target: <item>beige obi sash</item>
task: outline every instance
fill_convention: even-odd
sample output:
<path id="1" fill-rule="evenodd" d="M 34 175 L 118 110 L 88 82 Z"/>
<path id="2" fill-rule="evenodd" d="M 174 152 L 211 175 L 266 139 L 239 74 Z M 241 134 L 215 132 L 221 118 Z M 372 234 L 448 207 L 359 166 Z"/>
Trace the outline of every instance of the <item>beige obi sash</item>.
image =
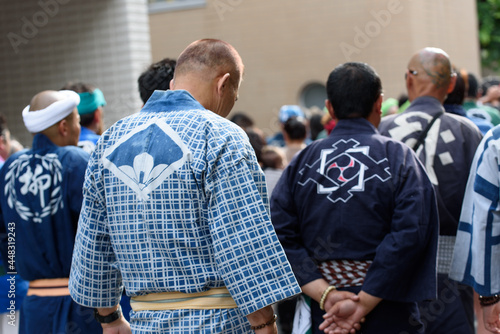
<path id="1" fill-rule="evenodd" d="M 219 288 L 213 288 L 204 292 L 194 293 L 170 292 L 152 293 L 141 296 L 136 296 L 131 298 L 131 306 L 133 311 L 152 310 L 150 311 L 165 310 L 194 309 L 224 309 L 237 308 L 237 306 L 226 287 L 221 287 Z"/>

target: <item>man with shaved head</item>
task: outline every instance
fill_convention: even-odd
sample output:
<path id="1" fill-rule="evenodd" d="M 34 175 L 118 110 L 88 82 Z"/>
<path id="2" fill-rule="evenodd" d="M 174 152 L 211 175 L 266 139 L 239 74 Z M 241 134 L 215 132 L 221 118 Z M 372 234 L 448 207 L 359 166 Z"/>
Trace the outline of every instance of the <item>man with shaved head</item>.
<path id="1" fill-rule="evenodd" d="M 298 294 L 300 289 L 270 221 L 265 180 L 247 136 L 240 127 L 225 119 L 236 101 L 244 69 L 241 57 L 231 45 L 220 40 L 206 39 L 193 42 L 179 55 L 173 80 L 168 91 L 155 91 L 140 112 L 117 122 L 104 133 L 90 159 L 84 185 L 84 198 L 74 250 L 70 289 L 73 299 L 83 305 L 96 308 L 95 318 L 101 322 L 105 333 L 123 334 L 132 333 L 278 333 L 271 304 Z M 130 325 L 122 318 L 118 304 L 123 286 L 131 297 Z"/>
<path id="2" fill-rule="evenodd" d="M 30 104 L 23 111 L 23 118 L 26 128 L 34 135 L 31 149 L 18 152 L 11 156 L 0 171 L 0 186 L 4 193 L 0 200 L 0 230 L 1 251 L 8 274 L 18 273 L 22 278 L 29 281 L 29 290 L 21 308 L 19 323 L 19 333 L 98 333 L 103 331 L 92 319 L 92 309 L 84 307 L 72 301 L 69 292 L 68 285 L 74 241 L 82 200 L 82 189 L 85 171 L 89 155 L 76 147 L 80 133 L 79 116 L 76 108 L 79 102 L 79 95 L 71 91 L 43 91 L 33 97 Z"/>
<path id="3" fill-rule="evenodd" d="M 411 105 L 401 114 L 384 117 L 379 127 L 380 133 L 402 141 L 415 150 L 424 166 L 436 190 L 440 222 L 440 232 L 438 254 L 438 300 L 425 302 L 420 305 L 421 318 L 426 326 L 426 333 L 462 333 L 467 334 L 474 333 L 473 304 L 471 289 L 448 279 L 462 203 L 469 172 L 475 151 L 482 137 L 481 132 L 470 120 L 464 117 L 445 112 L 442 105 L 447 96 L 454 88 L 456 77 L 447 54 L 441 49 L 428 47 L 418 51 L 411 59 L 405 72 L 406 87 Z"/>

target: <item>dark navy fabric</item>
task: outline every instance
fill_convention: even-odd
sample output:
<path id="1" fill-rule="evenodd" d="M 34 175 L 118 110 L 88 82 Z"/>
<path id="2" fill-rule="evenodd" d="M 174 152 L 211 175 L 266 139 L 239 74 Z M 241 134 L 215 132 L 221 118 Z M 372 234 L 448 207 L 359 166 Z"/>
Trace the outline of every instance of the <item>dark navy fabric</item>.
<path id="1" fill-rule="evenodd" d="M 36 279 L 69 277 L 73 246 L 82 200 L 82 189 L 85 171 L 89 155 L 78 148 L 73 146 L 60 147 L 55 145 L 44 134 L 38 134 L 34 137 L 32 149 L 19 152 L 7 160 L 4 166 L 0 171 L 0 188 L 5 190 L 4 196 L 0 198 L 1 213 L 0 218 L 2 232 L 15 232 L 16 252 L 15 263 L 17 271 L 23 279 L 31 281 Z M 1 251 L 4 255 L 8 248 L 8 240 L 4 237 L 1 244 Z M 11 272 L 11 268 L 6 271 Z"/>
<path id="2" fill-rule="evenodd" d="M 417 152 L 419 158 L 436 188 L 438 203 L 441 235 L 456 235 L 461 208 L 469 172 L 476 149 L 482 139 L 482 135 L 478 128 L 468 118 L 445 112 L 435 123 L 428 135 L 425 142 Z M 384 117 L 379 127 L 380 133 L 405 143 L 411 147 L 435 114 L 445 110 L 437 99 L 425 96 L 415 99 L 407 109 L 401 114 Z"/>
<path id="3" fill-rule="evenodd" d="M 16 272 L 25 280 L 31 280 L 69 277 L 71 264 L 73 247 L 82 200 L 82 187 L 89 155 L 79 148 L 72 146 L 59 147 L 54 144 L 44 134 L 38 134 L 34 137 L 32 149 L 19 152 L 8 159 L 0 172 L 0 187 L 4 192 L 0 199 L 0 247 L 7 273 Z M 20 324 L 20 334 L 37 333 L 102 333 L 101 326 L 91 318 L 92 310 L 78 305 L 69 296 L 47 297 L 29 296 L 25 298 L 21 307 Z M 9 256 L 9 250 L 13 250 L 15 245 L 15 257 Z"/>
<path id="4" fill-rule="evenodd" d="M 363 291 L 381 298 L 398 302 L 413 302 L 436 297 L 436 259 L 438 228 L 438 220 L 435 195 L 432 185 L 413 151 L 405 145 L 379 134 L 373 125 L 363 119 L 340 120 L 328 138 L 313 143 L 303 150 L 286 169 L 272 194 L 271 211 L 273 223 L 300 285 L 323 277 L 317 268 L 318 263 L 328 260 L 373 260 L 365 279 Z"/>
<path id="5" fill-rule="evenodd" d="M 473 300 L 474 293 L 472 288 L 449 279 L 446 274 L 438 274 L 438 300 L 432 300 L 419 303 L 419 308 L 422 321 L 425 327 L 425 334 L 432 334 L 451 333 L 456 334 L 474 334 L 474 317 Z"/>
<path id="6" fill-rule="evenodd" d="M 482 134 L 474 123 L 465 117 L 447 112 L 440 116 L 429 131 L 424 144 L 417 150 L 417 154 L 435 187 L 438 201 L 441 240 L 445 241 L 456 235 L 469 173 L 476 150 L 482 138 Z M 384 117 L 379 127 L 381 133 L 412 146 L 434 115 L 444 110 L 439 100 L 429 96 L 423 96 L 414 100 L 406 111 L 399 115 Z M 470 324 L 473 320 L 472 301 L 463 290 L 457 290 L 463 303 L 454 303 L 451 313 L 456 315 L 450 318 L 440 316 L 428 319 L 426 333 L 430 334 L 448 332 L 442 328 L 453 328 L 452 333 L 470 333 Z M 440 274 L 438 280 L 440 286 L 446 283 L 453 248 L 441 247 L 438 259 L 438 269 Z M 446 303 L 446 297 L 439 293 L 437 303 Z M 425 302 L 422 307 L 426 307 Z"/>
<path id="7" fill-rule="evenodd" d="M 75 303 L 70 296 L 50 297 L 27 296 L 22 306 L 20 318 L 19 334 L 32 334 L 36 333 L 45 334 L 97 334 L 102 333 L 102 327 L 94 318 L 92 308 L 84 307 Z"/>

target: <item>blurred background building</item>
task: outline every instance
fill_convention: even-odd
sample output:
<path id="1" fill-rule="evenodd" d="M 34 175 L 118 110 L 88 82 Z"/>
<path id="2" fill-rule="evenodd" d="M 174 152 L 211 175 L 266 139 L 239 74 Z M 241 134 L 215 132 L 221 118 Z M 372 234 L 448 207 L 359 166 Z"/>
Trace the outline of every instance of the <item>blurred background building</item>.
<path id="1" fill-rule="evenodd" d="M 476 0 L 360 0 L 342 1 L 320 0 L 159 0 L 28 0 L 16 1 L 0 0 L 0 101 L 12 132 L 24 145 L 32 142 L 22 122 L 21 111 L 35 93 L 44 89 L 59 89 L 68 80 L 79 80 L 91 83 L 103 90 L 108 104 L 105 108 L 105 122 L 108 127 L 117 120 L 139 110 L 141 105 L 137 88 L 137 78 L 150 63 L 166 57 L 175 58 L 192 41 L 202 38 L 220 38 L 234 45 L 241 55 L 245 64 L 245 74 L 239 97 L 233 111 L 241 111 L 251 116 L 267 135 L 278 130 L 278 109 L 285 104 L 297 104 L 309 108 L 315 106 L 322 108 L 326 95 L 324 88 L 327 76 L 336 65 L 348 61 L 363 61 L 373 66 L 381 76 L 386 97 L 397 97 L 405 91 L 403 78 L 409 58 L 419 49 L 428 46 L 440 47 L 448 52 L 454 64 L 481 77 Z"/>

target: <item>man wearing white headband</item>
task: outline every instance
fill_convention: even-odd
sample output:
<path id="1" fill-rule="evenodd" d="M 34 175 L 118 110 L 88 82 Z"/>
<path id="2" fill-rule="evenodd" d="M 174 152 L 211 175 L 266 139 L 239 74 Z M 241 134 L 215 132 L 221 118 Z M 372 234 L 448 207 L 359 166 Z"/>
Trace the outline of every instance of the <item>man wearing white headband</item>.
<path id="1" fill-rule="evenodd" d="M 92 310 L 74 303 L 69 294 L 68 285 L 73 247 L 82 200 L 82 188 L 85 170 L 89 157 L 87 153 L 76 147 L 80 133 L 79 116 L 76 108 L 80 100 L 77 93 L 70 91 L 43 91 L 32 98 L 30 105 L 23 110 L 23 119 L 27 128 L 34 136 L 31 149 L 18 152 L 11 156 L 0 171 L 0 186 L 4 191 L 0 201 L 0 249 L 8 274 L 18 274 L 29 283 L 28 293 L 21 307 L 21 314 L 19 318 L 19 333 L 102 333 L 101 326 L 92 320 Z"/>

